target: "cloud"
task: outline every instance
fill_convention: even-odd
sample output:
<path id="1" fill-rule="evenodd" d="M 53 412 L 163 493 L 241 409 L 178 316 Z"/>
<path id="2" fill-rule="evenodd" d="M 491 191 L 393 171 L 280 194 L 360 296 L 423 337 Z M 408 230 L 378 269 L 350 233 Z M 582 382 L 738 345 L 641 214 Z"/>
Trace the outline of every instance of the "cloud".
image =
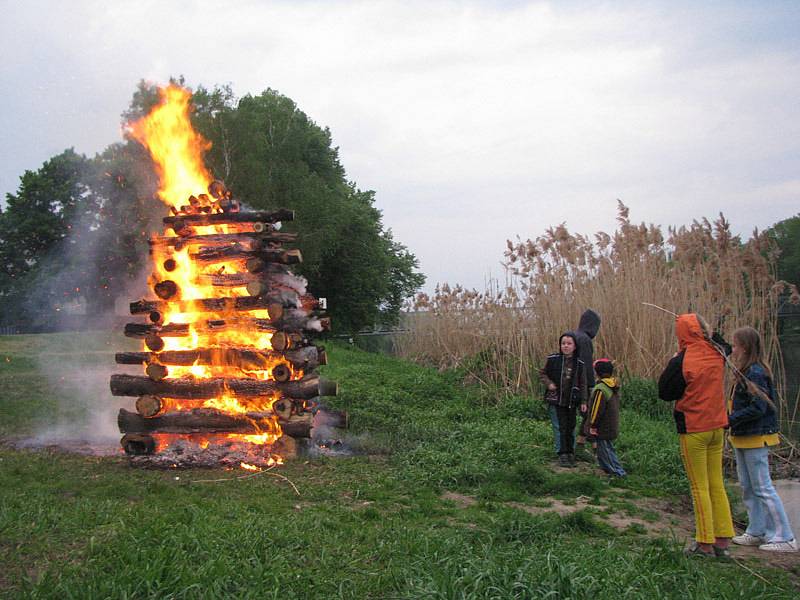
<path id="1" fill-rule="evenodd" d="M 443 279 L 481 288 L 488 272 L 498 276 L 505 238 L 535 236 L 559 221 L 583 233 L 613 228 L 617 197 L 631 205 L 633 218 L 667 225 L 724 212 L 739 232 L 767 226 L 796 212 L 800 122 L 796 91 L 800 86 L 800 47 L 795 35 L 800 18 L 791 4 L 699 6 L 692 3 L 601 3 L 377 2 L 169 2 L 86 2 L 67 6 L 21 3 L 0 29 L 6 65 L 0 67 L 6 96 L 0 100 L 0 126 L 5 133 L 0 158 L 2 191 L 12 191 L 23 168 L 32 169 L 67 145 L 91 154 L 117 138 L 118 120 L 139 77 L 162 80 L 183 73 L 191 83 L 231 83 L 237 94 L 258 93 L 269 86 L 291 97 L 316 123 L 330 128 L 348 175 L 363 189 L 374 189 L 387 226 L 419 257 L 431 285 Z"/>

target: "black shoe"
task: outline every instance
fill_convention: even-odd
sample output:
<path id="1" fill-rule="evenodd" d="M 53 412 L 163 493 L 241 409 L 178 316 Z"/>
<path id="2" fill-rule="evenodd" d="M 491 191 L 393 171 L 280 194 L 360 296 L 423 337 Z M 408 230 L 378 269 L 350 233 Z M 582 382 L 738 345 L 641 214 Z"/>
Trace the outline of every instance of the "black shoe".
<path id="1" fill-rule="evenodd" d="M 575 454 L 569 454 L 568 456 L 569 466 L 571 467 L 575 467 L 576 465 L 576 459 Z"/>
<path id="2" fill-rule="evenodd" d="M 689 547 L 685 548 L 683 552 L 685 556 L 694 557 L 708 558 L 712 558 L 716 557 L 715 551 L 706 551 L 701 548 L 699 544 L 695 540 Z"/>
<path id="3" fill-rule="evenodd" d="M 559 462 L 559 465 L 563 467 L 568 467 L 570 466 L 570 462 L 567 454 L 560 454 L 558 458 Z"/>

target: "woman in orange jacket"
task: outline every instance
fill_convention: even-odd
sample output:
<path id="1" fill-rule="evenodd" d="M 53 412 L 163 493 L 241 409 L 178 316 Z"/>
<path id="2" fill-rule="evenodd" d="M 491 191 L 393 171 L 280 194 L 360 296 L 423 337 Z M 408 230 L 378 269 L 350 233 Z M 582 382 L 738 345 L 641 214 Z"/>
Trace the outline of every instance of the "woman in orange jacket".
<path id="1" fill-rule="evenodd" d="M 724 397 L 724 359 L 719 350 L 712 345 L 708 326 L 700 316 L 695 314 L 682 314 L 676 318 L 676 332 L 680 350 L 669 362 L 659 380 L 659 395 L 663 400 L 676 401 L 673 412 L 680 440 L 681 455 L 690 484 L 696 523 L 695 542 L 687 549 L 687 553 L 703 556 L 727 556 L 729 544 L 734 532 L 729 502 L 723 483 L 722 460 L 724 433 L 728 420 Z"/>

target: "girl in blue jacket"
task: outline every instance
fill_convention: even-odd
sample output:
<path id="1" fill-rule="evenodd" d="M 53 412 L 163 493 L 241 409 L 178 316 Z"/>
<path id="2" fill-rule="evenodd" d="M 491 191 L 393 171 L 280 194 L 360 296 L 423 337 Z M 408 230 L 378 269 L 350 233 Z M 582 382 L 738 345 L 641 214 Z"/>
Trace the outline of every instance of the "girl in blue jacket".
<path id="1" fill-rule="evenodd" d="M 732 390 L 729 419 L 731 444 L 734 448 L 739 481 L 743 491 L 743 498 L 748 514 L 748 527 L 744 533 L 731 539 L 738 545 L 757 546 L 762 550 L 776 552 L 797 552 L 798 545 L 780 499 L 771 480 L 768 461 L 769 447 L 779 444 L 779 431 L 774 402 L 775 397 L 772 374 L 762 357 L 762 345 L 759 333 L 751 327 L 743 327 L 734 332 L 731 358 L 744 379 L 739 378 Z"/>

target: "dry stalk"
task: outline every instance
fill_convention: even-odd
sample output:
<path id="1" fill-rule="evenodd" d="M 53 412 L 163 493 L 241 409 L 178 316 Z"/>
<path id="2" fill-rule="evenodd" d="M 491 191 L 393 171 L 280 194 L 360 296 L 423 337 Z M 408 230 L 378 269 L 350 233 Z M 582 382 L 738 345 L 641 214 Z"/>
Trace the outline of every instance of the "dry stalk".
<path id="1" fill-rule="evenodd" d="M 431 296 L 420 295 L 407 318 L 408 333 L 397 341 L 398 352 L 406 358 L 444 368 L 459 366 L 475 379 L 500 390 L 499 398 L 509 394 L 541 395 L 537 372 L 547 354 L 555 351 L 560 334 L 576 327 L 582 310 L 592 307 L 604 320 L 595 344 L 595 357 L 606 356 L 625 366 L 623 375 L 656 378 L 677 348 L 671 320 L 654 318 L 652 306 L 673 315 L 689 312 L 702 313 L 725 336 L 741 325 L 752 325 L 762 334 L 767 360 L 774 370 L 778 397 L 783 397 L 784 373 L 778 340 L 777 311 L 778 296 L 785 286 L 776 280 L 774 248 L 766 237 L 758 233 L 745 243 L 731 233 L 729 224 L 721 215 L 714 223 L 704 218 L 687 227 L 667 228 L 630 222 L 628 208 L 619 203 L 617 230 L 611 234 L 600 232 L 591 238 L 569 232 L 563 224 L 550 228 L 536 239 L 509 241 L 505 253 L 506 281 L 490 281 L 484 293 L 442 283 Z M 781 424 L 788 423 L 797 411 L 781 405 Z"/>

